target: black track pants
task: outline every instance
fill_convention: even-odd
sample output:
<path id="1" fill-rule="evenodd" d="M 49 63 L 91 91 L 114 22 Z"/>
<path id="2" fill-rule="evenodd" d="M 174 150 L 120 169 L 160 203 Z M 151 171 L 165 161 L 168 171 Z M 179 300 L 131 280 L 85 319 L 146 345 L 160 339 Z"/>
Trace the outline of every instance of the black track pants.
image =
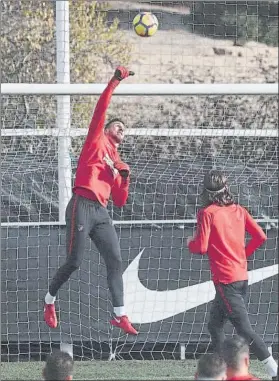
<path id="1" fill-rule="evenodd" d="M 224 332 L 224 326 L 227 320 L 230 320 L 236 330 L 238 335 L 243 337 L 247 341 L 251 348 L 251 349 L 260 361 L 264 360 L 270 356 L 270 354 L 267 347 L 261 338 L 253 329 L 250 323 L 245 303 L 245 299 L 248 288 L 248 281 L 241 281 L 228 284 L 224 284 L 220 283 L 215 285 L 216 290 L 216 294 L 210 313 L 210 317 L 208 327 L 211 337 L 213 347 L 215 351 L 220 351 L 225 337 Z"/>
<path id="2" fill-rule="evenodd" d="M 104 259 L 107 269 L 107 276 L 108 286 L 112 296 L 112 302 L 114 307 L 124 306 L 123 295 L 122 264 L 119 240 L 111 219 L 106 208 L 102 206 L 97 202 L 89 200 L 74 194 L 67 207 L 66 214 L 66 243 L 67 257 L 66 261 L 57 271 L 53 279 L 49 288 L 49 293 L 54 297 L 60 288 L 69 278 L 72 273 L 80 267 L 83 258 L 87 237 L 89 236 L 95 244 Z"/>

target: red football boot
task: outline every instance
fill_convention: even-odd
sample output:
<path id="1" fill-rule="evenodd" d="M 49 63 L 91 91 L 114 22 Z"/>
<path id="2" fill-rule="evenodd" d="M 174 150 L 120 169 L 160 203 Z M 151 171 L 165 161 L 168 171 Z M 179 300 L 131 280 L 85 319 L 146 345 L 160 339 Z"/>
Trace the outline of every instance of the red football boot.
<path id="1" fill-rule="evenodd" d="M 138 333 L 132 325 L 129 320 L 127 316 L 123 316 L 117 317 L 116 315 L 110 322 L 113 326 L 117 327 L 123 330 L 125 333 L 133 335 L 137 335 Z"/>
<path id="2" fill-rule="evenodd" d="M 57 328 L 58 322 L 54 304 L 45 304 L 44 307 L 44 319 L 47 325 L 51 328 Z"/>

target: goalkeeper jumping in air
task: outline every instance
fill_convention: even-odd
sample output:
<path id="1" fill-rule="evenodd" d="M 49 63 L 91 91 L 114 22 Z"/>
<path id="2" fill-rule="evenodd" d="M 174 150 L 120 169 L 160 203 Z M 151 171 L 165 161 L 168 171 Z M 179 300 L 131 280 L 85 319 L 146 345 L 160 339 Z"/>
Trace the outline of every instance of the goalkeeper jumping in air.
<path id="1" fill-rule="evenodd" d="M 204 176 L 204 188 L 202 196 L 204 206 L 199 212 L 197 217 L 198 223 L 197 231 L 194 238 L 188 238 L 187 243 L 190 253 L 208 254 L 211 271 L 216 293 L 210 313 L 208 327 L 213 347 L 216 352 L 220 352 L 225 338 L 224 331 L 224 326 L 227 320 L 231 321 L 239 336 L 243 337 L 251 347 L 252 351 L 265 366 L 269 375 L 275 379 L 277 372 L 277 364 L 269 352 L 267 347 L 263 341 L 253 329 L 250 323 L 245 303 L 248 286 L 247 260 L 267 239 L 265 233 L 247 211 L 242 207 L 234 202 L 233 197 L 229 190 L 225 176 L 220 171 L 212 170 Z M 252 237 L 245 247 L 245 235 L 246 231 Z"/>
<path id="2" fill-rule="evenodd" d="M 133 74 L 123 67 L 118 67 L 99 100 L 96 106 L 89 128 L 88 134 L 81 153 L 78 163 L 72 197 L 66 209 L 66 244 L 67 258 L 65 263 L 57 271 L 50 285 L 49 290 L 45 298 L 44 317 L 45 321 L 49 327 L 56 328 L 58 324 L 55 308 L 56 295 L 61 286 L 67 281 L 72 273 L 80 267 L 83 257 L 87 235 L 93 241 L 104 259 L 107 270 L 107 279 L 114 309 L 114 317 L 111 321 L 111 324 L 122 329 L 125 333 L 137 335 L 136 331 L 125 314 L 124 304 L 122 270 L 122 262 L 118 237 L 106 208 L 110 195 L 116 206 L 121 207 L 125 205 L 128 197 L 130 169 L 128 165 L 121 161 L 117 150 L 119 145 L 123 141 L 125 128 L 121 119 L 113 119 L 104 127 L 106 112 L 114 90 L 122 80 Z"/>

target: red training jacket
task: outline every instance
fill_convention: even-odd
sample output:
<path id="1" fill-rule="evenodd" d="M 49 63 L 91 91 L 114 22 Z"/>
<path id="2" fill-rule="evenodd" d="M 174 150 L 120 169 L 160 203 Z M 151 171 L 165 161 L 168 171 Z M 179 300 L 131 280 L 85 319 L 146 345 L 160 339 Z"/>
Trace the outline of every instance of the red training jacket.
<path id="1" fill-rule="evenodd" d="M 126 203 L 128 197 L 129 185 L 129 179 L 123 179 L 114 167 L 114 163 L 120 159 L 117 148 L 108 138 L 104 133 L 104 127 L 106 112 L 114 90 L 119 83 L 117 79 L 112 79 L 100 97 L 95 109 L 89 128 L 88 134 L 79 159 L 73 191 L 74 193 L 95 201 L 99 201 L 105 208 L 111 194 L 113 202 L 116 206 L 121 207 Z"/>
<path id="2" fill-rule="evenodd" d="M 248 279 L 247 266 L 247 259 L 267 238 L 264 232 L 247 211 L 239 205 L 235 204 L 227 206 L 220 206 L 213 204 L 198 212 L 198 223 L 197 232 L 194 238 L 188 245 L 190 252 L 204 254 L 208 253 L 213 282 L 227 284 Z M 248 232 L 252 237 L 245 248 L 245 232 Z"/>
<path id="3" fill-rule="evenodd" d="M 230 377 L 232 378 L 227 378 L 227 380 L 232 381 L 239 381 L 254 380 L 260 380 L 260 379 L 253 376 L 254 375 L 247 374 L 249 375 L 242 376 Z"/>

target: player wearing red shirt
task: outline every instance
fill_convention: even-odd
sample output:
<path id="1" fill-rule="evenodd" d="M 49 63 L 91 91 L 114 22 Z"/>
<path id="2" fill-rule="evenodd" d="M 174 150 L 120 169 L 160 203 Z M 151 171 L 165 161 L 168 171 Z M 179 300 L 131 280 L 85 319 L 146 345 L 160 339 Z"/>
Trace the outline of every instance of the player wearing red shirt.
<path id="1" fill-rule="evenodd" d="M 84 254 L 86 239 L 89 236 L 100 252 L 106 264 L 108 286 L 111 294 L 115 317 L 111 320 L 111 324 L 122 329 L 128 334 L 138 334 L 125 314 L 123 295 L 122 262 L 119 241 L 111 219 L 106 208 L 110 195 L 116 206 L 121 207 L 125 204 L 128 197 L 130 171 L 129 166 L 121 161 L 117 150 L 119 145 L 124 140 L 125 130 L 123 122 L 119 119 L 113 119 L 104 127 L 106 113 L 114 90 L 122 80 L 133 74 L 123 67 L 118 67 L 108 85 L 102 94 L 97 104 L 90 124 L 88 133 L 78 163 L 72 198 L 67 206 L 66 215 L 66 242 L 67 258 L 65 264 L 58 269 L 51 283 L 45 299 L 44 317 L 47 324 L 52 328 L 56 328 L 58 323 L 54 304 L 58 290 L 69 278 L 72 273 L 79 268 Z"/>
<path id="2" fill-rule="evenodd" d="M 213 347 L 216 351 L 220 352 L 224 338 L 224 326 L 227 320 L 231 321 L 239 335 L 245 338 L 260 361 L 264 363 L 270 376 L 274 377 L 277 373 L 277 365 L 263 341 L 256 333 L 251 326 L 245 303 L 248 287 L 247 258 L 253 254 L 256 249 L 264 243 L 267 237 L 261 228 L 244 208 L 234 203 L 233 196 L 229 190 L 225 176 L 219 171 L 211 170 L 204 177 L 204 190 L 202 196 L 204 206 L 198 214 L 198 222 L 197 231 L 194 237 L 187 240 L 189 251 L 198 254 L 208 254 L 209 262 L 216 293 L 210 313 L 208 327 L 211 337 Z M 251 239 L 245 247 L 245 232 L 250 233 Z"/>
<path id="3" fill-rule="evenodd" d="M 250 374 L 246 375 L 243 375 L 231 377 L 227 378 L 227 380 L 232 381 L 238 381 L 255 380 L 259 380 L 261 379 L 257 378 Z"/>

